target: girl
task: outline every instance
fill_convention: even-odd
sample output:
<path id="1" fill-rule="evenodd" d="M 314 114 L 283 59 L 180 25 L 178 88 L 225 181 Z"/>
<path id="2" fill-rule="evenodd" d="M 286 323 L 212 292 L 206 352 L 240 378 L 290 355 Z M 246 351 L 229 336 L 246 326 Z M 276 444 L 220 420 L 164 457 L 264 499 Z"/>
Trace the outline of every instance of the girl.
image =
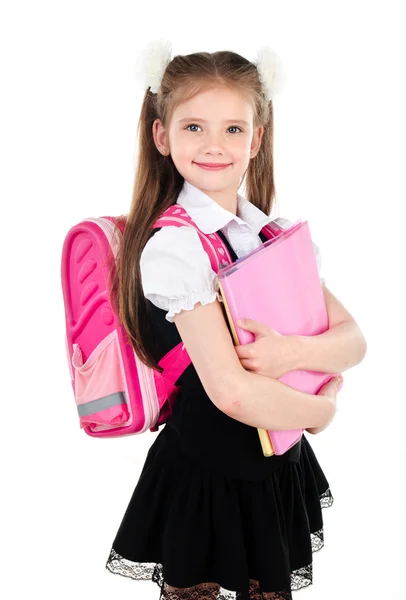
<path id="1" fill-rule="evenodd" d="M 134 349 L 145 363 L 157 369 L 159 360 L 182 340 L 193 362 L 175 384 L 182 386 L 173 413 L 150 448 L 142 472 L 114 540 L 106 566 L 111 572 L 140 580 L 150 579 L 160 585 L 162 600 L 291 599 L 291 591 L 312 584 L 312 553 L 323 546 L 322 508 L 332 505 L 333 498 L 326 478 L 305 436 L 283 456 L 264 457 L 256 428 L 283 429 L 306 427 L 313 433 L 323 430 L 335 416 L 337 384 L 334 378 L 315 396 L 299 392 L 270 377 L 248 370 L 249 359 L 237 356 L 217 295 L 214 273 L 196 231 L 190 227 L 150 229 L 161 213 L 177 202 L 204 233 L 218 232 L 226 244 L 234 261 L 266 240 L 260 230 L 269 220 L 274 197 L 272 96 L 278 80 L 271 54 L 257 65 L 231 51 L 201 52 L 172 58 L 163 47 L 152 65 L 139 121 L 139 159 L 132 204 L 121 248 L 115 289 L 120 317 L 133 341 Z M 246 177 L 247 200 L 236 192 Z M 283 371 L 288 372 L 292 366 L 287 360 Z"/>

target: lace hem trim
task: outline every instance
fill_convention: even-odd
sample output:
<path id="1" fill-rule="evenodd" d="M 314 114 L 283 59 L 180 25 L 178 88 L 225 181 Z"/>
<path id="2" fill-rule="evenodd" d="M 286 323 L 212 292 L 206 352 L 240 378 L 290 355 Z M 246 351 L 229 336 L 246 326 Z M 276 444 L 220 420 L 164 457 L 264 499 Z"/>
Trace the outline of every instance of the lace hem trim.
<path id="1" fill-rule="evenodd" d="M 152 580 L 161 588 L 160 600 L 292 600 L 291 591 L 296 591 L 313 584 L 313 565 L 311 564 L 291 572 L 291 589 L 274 592 L 261 592 L 258 581 L 250 580 L 248 593 L 229 591 L 214 582 L 201 583 L 193 587 L 183 588 L 173 588 L 164 581 L 163 574 L 163 565 L 159 563 L 136 563 L 122 557 L 112 548 L 106 564 L 106 569 L 113 573 L 139 580 Z M 322 549 L 324 545 L 324 539 L 323 528 L 315 532 L 311 532 L 311 538 L 312 554 Z M 329 487 L 320 497 L 321 508 L 329 507 L 335 502 Z"/>

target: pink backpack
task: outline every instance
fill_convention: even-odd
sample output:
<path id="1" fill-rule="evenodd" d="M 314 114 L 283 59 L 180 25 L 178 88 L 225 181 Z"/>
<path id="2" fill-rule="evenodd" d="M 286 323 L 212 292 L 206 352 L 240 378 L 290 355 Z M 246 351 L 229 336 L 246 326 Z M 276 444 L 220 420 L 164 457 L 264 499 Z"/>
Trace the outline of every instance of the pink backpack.
<path id="1" fill-rule="evenodd" d="M 108 290 L 115 267 L 115 260 L 125 225 L 114 217 L 87 218 L 70 229 L 64 241 L 61 262 L 61 278 L 65 312 L 66 330 L 65 344 L 72 386 L 78 412 L 80 426 L 89 435 L 95 437 L 112 437 L 142 433 L 147 430 L 156 431 L 166 422 L 171 413 L 179 388 L 175 383 L 192 361 L 181 342 L 157 363 L 163 368 L 162 374 L 144 364 L 135 353 L 124 329 L 110 303 Z M 218 234 L 203 234 L 183 208 L 176 204 L 165 211 L 155 223 L 153 228 L 172 225 L 179 227 L 187 225 L 195 228 L 208 255 L 213 270 L 217 273 L 222 266 L 229 265 L 232 261 L 229 251 Z M 261 229 L 267 239 L 276 236 L 283 228 L 274 221 Z"/>

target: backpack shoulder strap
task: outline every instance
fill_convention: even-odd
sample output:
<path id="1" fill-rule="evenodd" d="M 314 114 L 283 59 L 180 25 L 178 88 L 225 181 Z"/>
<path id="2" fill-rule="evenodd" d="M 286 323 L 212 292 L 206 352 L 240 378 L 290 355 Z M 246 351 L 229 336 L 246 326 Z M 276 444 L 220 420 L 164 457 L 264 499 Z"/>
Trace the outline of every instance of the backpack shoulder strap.
<path id="1" fill-rule="evenodd" d="M 285 229 L 275 221 L 271 221 L 271 222 L 265 225 L 261 230 L 261 231 L 268 240 L 276 237 Z"/>
<path id="2" fill-rule="evenodd" d="M 264 226 L 261 231 L 267 239 L 271 239 L 276 237 L 282 232 L 290 230 L 295 228 L 301 223 L 300 219 L 292 223 L 289 220 L 278 217 Z M 288 225 L 283 226 L 279 221 L 285 221 Z"/>
<path id="3" fill-rule="evenodd" d="M 194 222 L 183 207 L 176 204 L 168 208 L 154 224 L 153 228 L 161 227 L 170 225 L 179 227 L 184 226 L 188 226 L 192 227 L 197 231 L 204 250 L 208 254 L 212 269 L 217 273 L 221 266 L 226 266 L 232 263 L 232 259 L 226 246 L 220 236 L 216 233 L 206 234 L 201 231 Z"/>

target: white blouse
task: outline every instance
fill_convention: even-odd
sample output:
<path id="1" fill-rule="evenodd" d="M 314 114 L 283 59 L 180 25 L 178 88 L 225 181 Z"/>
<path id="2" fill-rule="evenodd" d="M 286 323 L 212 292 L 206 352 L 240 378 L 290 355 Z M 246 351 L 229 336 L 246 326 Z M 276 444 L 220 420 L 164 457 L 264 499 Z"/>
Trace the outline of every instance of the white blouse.
<path id="1" fill-rule="evenodd" d="M 216 274 L 212 269 L 209 258 L 203 248 L 196 230 L 187 226 L 167 226 L 158 231 L 149 239 L 142 252 L 140 263 L 141 276 L 144 295 L 157 307 L 166 311 L 165 319 L 172 323 L 175 315 L 183 310 L 192 310 L 199 300 L 203 306 L 217 299 Z M 284 228 L 289 227 L 293 222 L 283 218 L 272 219 L 238 193 L 237 196 L 237 216 L 225 209 L 203 192 L 185 180 L 183 187 L 176 202 L 185 209 L 201 231 L 207 234 L 221 230 L 240 259 L 260 245 L 262 241 L 258 234 L 267 222 L 274 220 Z M 321 255 L 317 245 L 313 244 L 320 275 L 321 265 Z M 320 280 L 325 284 L 325 279 L 320 276 Z"/>

